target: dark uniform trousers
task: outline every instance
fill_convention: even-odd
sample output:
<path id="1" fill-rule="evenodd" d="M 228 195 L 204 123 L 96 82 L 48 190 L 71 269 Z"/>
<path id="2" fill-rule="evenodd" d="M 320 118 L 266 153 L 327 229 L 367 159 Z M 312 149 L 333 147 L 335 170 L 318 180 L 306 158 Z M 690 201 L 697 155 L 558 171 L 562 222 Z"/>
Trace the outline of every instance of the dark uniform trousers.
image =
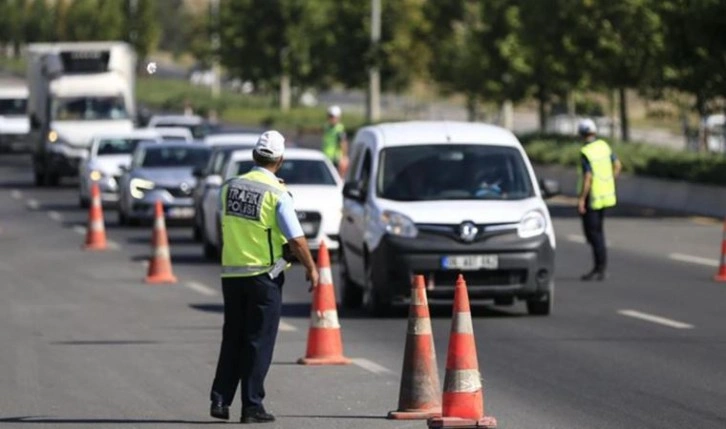
<path id="1" fill-rule="evenodd" d="M 265 396 L 264 381 L 271 364 L 281 313 L 281 297 L 285 273 L 281 273 L 274 281 L 266 274 L 249 277 L 222 278 L 224 306 L 224 321 L 222 342 L 210 399 L 214 400 L 214 393 L 221 395 L 225 405 L 230 405 L 235 395 L 238 384 L 241 384 L 241 400 L 243 409 L 261 406 Z"/>
<path id="2" fill-rule="evenodd" d="M 594 270 L 600 272 L 605 271 L 607 264 L 607 256 L 604 229 L 605 209 L 593 210 L 588 206 L 585 212 L 582 216 L 582 222 L 584 234 L 592 249 L 594 264 Z"/>

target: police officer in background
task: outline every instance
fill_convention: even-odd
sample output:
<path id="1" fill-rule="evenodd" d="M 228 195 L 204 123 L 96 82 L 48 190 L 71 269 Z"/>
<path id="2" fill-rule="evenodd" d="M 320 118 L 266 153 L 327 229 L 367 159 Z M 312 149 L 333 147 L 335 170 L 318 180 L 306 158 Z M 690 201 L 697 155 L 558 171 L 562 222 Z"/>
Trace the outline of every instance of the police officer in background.
<path id="1" fill-rule="evenodd" d="M 325 155 L 334 165 L 338 171 L 341 177 L 344 177 L 348 167 L 348 143 L 345 128 L 341 121 L 341 116 L 342 112 L 340 106 L 335 105 L 328 107 L 327 114 L 327 121 L 324 127 L 322 145 L 322 150 Z"/>
<path id="2" fill-rule="evenodd" d="M 580 279 L 588 281 L 595 279 L 600 281 L 606 278 L 607 257 L 604 230 L 605 209 L 616 205 L 616 195 L 615 180 L 618 176 L 622 167 L 620 162 L 606 141 L 596 138 L 597 129 L 594 122 L 590 119 L 584 119 L 578 125 L 578 132 L 584 143 L 581 149 L 581 165 L 578 183 L 578 212 L 582 219 L 583 230 L 588 243 L 592 248 L 594 263 L 591 271 L 583 275 Z"/>
<path id="3" fill-rule="evenodd" d="M 220 419 L 229 420 L 229 408 L 240 382 L 242 408 L 241 423 L 273 422 L 275 418 L 264 409 L 263 400 L 265 396 L 264 381 L 271 363 L 281 312 L 282 287 L 284 282 L 284 270 L 295 257 L 301 262 L 306 271 L 311 290 L 317 286 L 319 277 L 315 264 L 293 206 L 292 199 L 281 180 L 274 175 L 282 166 L 285 140 L 278 131 L 267 131 L 260 136 L 253 150 L 254 167 L 247 173 L 226 182 L 221 189 L 222 229 L 222 287 L 224 302 L 224 323 L 221 348 L 215 376 L 210 396 L 211 402 L 210 415 Z"/>

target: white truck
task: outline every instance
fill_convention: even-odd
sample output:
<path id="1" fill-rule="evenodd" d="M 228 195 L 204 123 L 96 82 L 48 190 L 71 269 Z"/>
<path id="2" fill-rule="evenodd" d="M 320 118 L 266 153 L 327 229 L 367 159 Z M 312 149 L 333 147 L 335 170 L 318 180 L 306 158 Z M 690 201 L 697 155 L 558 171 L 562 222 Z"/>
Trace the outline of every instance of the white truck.
<path id="1" fill-rule="evenodd" d="M 0 151 L 9 151 L 28 148 L 27 143 L 27 139 L 30 126 L 27 114 L 27 108 L 28 92 L 27 87 L 21 84 L 4 84 L 0 86 Z"/>
<path id="2" fill-rule="evenodd" d="M 129 44 L 121 42 L 78 42 L 76 43 L 29 44 L 27 48 L 27 82 L 29 90 L 28 113 L 30 121 L 30 141 L 33 148 L 33 164 L 36 185 L 56 186 L 62 176 L 77 176 L 79 162 L 86 158 L 93 135 L 100 132 L 109 133 L 131 131 L 135 125 L 136 110 L 134 94 L 135 84 L 136 54 Z"/>

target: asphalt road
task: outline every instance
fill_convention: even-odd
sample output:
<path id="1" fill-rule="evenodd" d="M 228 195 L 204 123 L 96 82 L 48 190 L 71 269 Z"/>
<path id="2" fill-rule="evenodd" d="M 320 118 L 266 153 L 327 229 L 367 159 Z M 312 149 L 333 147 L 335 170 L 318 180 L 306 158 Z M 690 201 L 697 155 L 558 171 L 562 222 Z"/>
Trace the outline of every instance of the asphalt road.
<path id="1" fill-rule="evenodd" d="M 106 231 L 114 249 L 98 253 L 81 251 L 86 213 L 78 208 L 76 187 L 71 181 L 61 188 L 34 188 L 27 155 L 0 156 L 0 426 L 9 428 L 38 427 L 188 427 L 218 423 L 208 417 L 208 394 L 219 347 L 222 317 L 216 265 L 202 259 L 202 248 L 191 240 L 190 228 L 169 226 L 173 268 L 180 281 L 177 285 L 153 286 L 143 284 L 145 258 L 150 254 L 150 227 L 119 228 L 114 210 L 105 210 Z M 512 307 L 476 306 L 474 324 L 480 368 L 484 376 L 487 412 L 498 419 L 500 428 L 726 428 L 726 284 L 713 283 L 721 237 L 721 223 L 708 219 L 680 217 L 630 208 L 615 211 L 606 222 L 610 249 L 611 277 L 603 283 L 582 283 L 577 277 L 589 267 L 589 250 L 584 244 L 571 200 L 551 201 L 557 235 L 557 294 L 554 315 L 542 318 L 527 316 L 521 302 Z M 347 367 L 303 367 L 293 363 L 305 352 L 310 298 L 302 272 L 294 266 L 284 288 L 284 316 L 267 388 L 267 408 L 278 416 L 277 428 L 426 428 L 423 421 L 397 422 L 383 419 L 388 411 L 396 408 L 406 326 L 406 315 L 375 320 L 358 313 L 340 314 L 346 355 L 357 360 Z M 449 306 L 434 306 L 433 328 L 442 381 L 450 320 Z M 239 418 L 239 402 L 234 401 L 232 422 Z"/>

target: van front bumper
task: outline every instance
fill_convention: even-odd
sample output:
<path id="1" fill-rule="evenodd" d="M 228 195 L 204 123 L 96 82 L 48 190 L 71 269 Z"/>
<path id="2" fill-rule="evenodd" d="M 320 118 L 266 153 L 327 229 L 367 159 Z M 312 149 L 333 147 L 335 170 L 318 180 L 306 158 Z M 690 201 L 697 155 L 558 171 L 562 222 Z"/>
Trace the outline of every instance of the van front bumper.
<path id="1" fill-rule="evenodd" d="M 414 275 L 419 274 L 426 276 L 427 294 L 430 299 L 452 300 L 454 295 L 454 286 L 459 273 L 466 279 L 469 298 L 473 300 L 488 300 L 500 297 L 513 297 L 519 299 L 531 298 L 548 291 L 553 281 L 555 252 L 546 234 L 537 237 L 522 239 L 513 232 L 472 243 L 466 243 L 447 237 L 435 236 L 408 238 L 386 235 L 371 255 L 373 283 L 376 287 L 378 296 L 389 302 L 407 300 L 410 296 L 411 282 Z M 490 255 L 497 257 L 497 267 L 492 269 L 483 268 L 470 270 L 448 269 L 443 266 L 444 257 Z"/>

